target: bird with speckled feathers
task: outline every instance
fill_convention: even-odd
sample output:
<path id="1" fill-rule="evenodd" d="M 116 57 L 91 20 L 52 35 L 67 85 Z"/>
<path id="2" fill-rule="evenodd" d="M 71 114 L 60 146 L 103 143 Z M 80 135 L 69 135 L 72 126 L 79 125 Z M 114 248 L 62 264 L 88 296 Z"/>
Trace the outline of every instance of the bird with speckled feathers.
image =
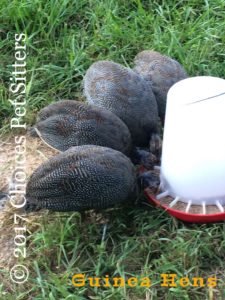
<path id="1" fill-rule="evenodd" d="M 105 109 L 73 100 L 63 100 L 49 105 L 41 110 L 38 114 L 36 123 L 31 130 L 31 135 L 34 130 L 42 140 L 49 145 L 54 148 L 61 151 L 65 151 L 71 147 L 83 145 L 96 145 L 108 147 L 120 151 L 125 154 L 130 155 L 132 148 L 131 136 L 128 128 L 116 115 Z"/>
<path id="2" fill-rule="evenodd" d="M 88 102 L 97 106 L 103 107 L 117 115 L 127 126 L 129 128 L 134 145 L 142 147 L 144 146 L 148 146 L 152 135 L 158 133 L 158 112 L 157 103 L 150 84 L 139 75 L 132 70 L 121 65 L 110 61 L 98 61 L 91 65 L 84 77 L 84 94 L 86 97 Z"/>
<path id="3" fill-rule="evenodd" d="M 44 208 L 56 211 L 81 211 L 91 209 L 100 209 L 109 207 L 122 202 L 134 200 L 136 196 L 137 184 L 134 166 L 131 162 L 130 159 L 120 152 L 109 148 L 99 146 L 85 145 L 70 148 L 70 149 L 55 156 L 50 159 L 37 168 L 31 176 L 27 184 L 26 195 L 27 203 L 26 210 L 34 210 Z"/>
<path id="4" fill-rule="evenodd" d="M 60 151 L 65 151 L 71 147 L 85 145 L 95 145 L 107 147 L 120 151 L 130 157 L 133 163 L 138 164 L 142 164 L 147 168 L 151 168 L 157 159 L 153 154 L 146 151 L 136 149 L 132 141 L 130 132 L 125 123 L 113 113 L 101 107 L 85 103 L 72 100 L 64 100 L 53 103 L 42 109 L 38 114 L 36 123 L 29 131 L 31 136 L 35 137 L 39 137 L 49 146 Z"/>
<path id="5" fill-rule="evenodd" d="M 141 75 L 144 79 L 150 82 L 158 105 L 158 110 L 161 121 L 164 123 L 167 95 L 168 91 L 172 85 L 181 80 L 187 78 L 187 74 L 183 67 L 175 60 L 167 56 L 163 55 L 158 52 L 151 50 L 146 50 L 141 52 L 135 57 L 134 61 L 135 65 L 134 70 L 137 74 Z"/>

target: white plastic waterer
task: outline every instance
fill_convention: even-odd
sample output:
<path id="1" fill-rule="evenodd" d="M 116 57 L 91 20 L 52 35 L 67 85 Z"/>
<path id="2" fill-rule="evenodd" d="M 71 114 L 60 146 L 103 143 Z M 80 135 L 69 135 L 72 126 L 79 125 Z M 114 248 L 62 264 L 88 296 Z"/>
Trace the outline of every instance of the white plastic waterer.
<path id="1" fill-rule="evenodd" d="M 162 193 L 156 197 L 158 200 L 166 196 L 170 196 L 174 198 L 170 205 L 170 208 L 180 201 L 187 203 L 186 212 L 188 212 L 191 205 L 202 205 L 203 213 L 206 214 L 206 205 L 216 205 L 222 213 L 224 212 L 225 198 L 225 80 L 219 78 L 207 76 L 202 76 L 184 79 L 172 86 L 168 93 L 164 131 L 161 170 L 160 172 Z"/>

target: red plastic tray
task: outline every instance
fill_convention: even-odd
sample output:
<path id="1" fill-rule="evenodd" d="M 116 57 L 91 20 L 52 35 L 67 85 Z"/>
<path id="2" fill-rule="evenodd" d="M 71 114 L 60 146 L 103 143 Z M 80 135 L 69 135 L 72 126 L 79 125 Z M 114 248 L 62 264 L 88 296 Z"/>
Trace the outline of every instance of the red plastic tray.
<path id="1" fill-rule="evenodd" d="M 166 210 L 169 214 L 183 221 L 194 223 L 209 223 L 221 221 L 225 220 L 225 212 L 210 214 L 194 214 L 188 213 L 178 210 L 173 209 L 166 205 L 161 204 L 153 195 L 149 193 L 147 189 L 145 191 L 145 195 L 146 195 L 149 201 L 157 206 L 161 207 Z"/>

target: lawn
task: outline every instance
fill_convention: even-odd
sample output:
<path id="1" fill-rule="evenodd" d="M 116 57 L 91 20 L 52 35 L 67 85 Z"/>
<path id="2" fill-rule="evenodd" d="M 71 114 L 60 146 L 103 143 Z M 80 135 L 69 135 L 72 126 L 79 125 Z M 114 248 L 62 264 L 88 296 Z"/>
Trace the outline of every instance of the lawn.
<path id="1" fill-rule="evenodd" d="M 161 210 L 150 205 L 137 205 L 119 206 L 115 209 L 99 212 L 75 213 L 50 213 L 45 211 L 27 216 L 27 238 L 27 253 L 26 264 L 29 269 L 30 275 L 26 283 L 20 285 L 10 282 L 7 262 L 1 264 L 0 300 L 15 300 L 110 299 L 166 299 L 171 300 L 204 299 L 225 299 L 225 223 L 207 224 L 186 224 L 173 218 Z M 26 92 L 27 104 L 26 121 L 28 125 L 34 122 L 36 114 L 41 108 L 54 101 L 61 99 L 70 99 L 85 100 L 82 94 L 82 79 L 88 67 L 97 60 L 107 59 L 132 67 L 135 54 L 146 49 L 153 49 L 176 59 L 184 66 L 190 76 L 201 75 L 209 75 L 225 78 L 225 4 L 223 0 L 198 1 L 194 0 L 180 1 L 102 0 L 46 0 L 2 0 L 0 4 L 0 16 L 1 20 L 0 39 L 1 58 L 0 65 L 0 114 L 1 140 L 5 140 L 10 133 L 9 123 L 14 113 L 13 107 L 9 102 L 9 84 L 14 60 L 15 44 L 14 33 L 25 33 L 27 37 L 27 88 Z M 142 277 L 151 278 L 151 286 L 121 287 L 91 287 L 88 283 L 81 287 L 74 287 L 71 281 L 73 274 L 85 273 L 87 277 Z M 13 226 L 13 212 L 7 211 L 4 215 L 4 220 L 1 230 L 1 238 L 6 237 Z M 161 287 L 161 274 L 177 274 L 177 286 Z M 205 286 L 179 285 L 179 279 L 183 277 L 188 277 L 191 284 L 194 277 L 202 277 Z M 207 286 L 207 278 L 217 276 L 217 284 L 214 288 Z M 104 233 L 103 223 L 107 223 L 107 229 Z"/>

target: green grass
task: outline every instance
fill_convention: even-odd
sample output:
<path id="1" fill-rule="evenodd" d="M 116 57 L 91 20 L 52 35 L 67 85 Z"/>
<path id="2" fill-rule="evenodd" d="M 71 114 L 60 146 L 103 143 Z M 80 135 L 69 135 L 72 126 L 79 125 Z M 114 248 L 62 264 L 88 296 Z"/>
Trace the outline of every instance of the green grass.
<path id="1" fill-rule="evenodd" d="M 105 212 L 102 216 L 108 220 L 108 226 L 104 240 L 102 240 L 102 230 L 103 226 L 99 220 L 99 216 L 88 213 L 82 220 L 79 213 L 68 214 L 46 213 L 40 218 L 38 226 L 29 238 L 26 263 L 31 273 L 27 288 L 15 286 L 10 288 L 12 293 L 17 291 L 18 299 L 125 299 L 224 299 L 225 293 L 224 261 L 225 257 L 225 223 L 206 225 L 188 225 L 174 219 L 158 209 L 152 208 L 134 208 L 128 205 L 125 209 L 121 207 L 116 210 Z M 149 277 L 152 281 L 152 286 L 148 288 L 138 286 L 134 288 L 127 287 L 123 288 L 93 288 L 87 284 L 83 287 L 73 287 L 71 283 L 72 276 L 77 273 L 84 273 L 89 277 L 103 277 L 107 274 L 111 277 Z M 190 286 L 183 288 L 178 285 L 176 288 L 161 287 L 160 273 L 173 273 L 177 274 L 178 278 L 187 276 L 188 278 L 199 277 L 207 278 L 213 276 L 218 276 L 217 286 L 212 290 L 214 298 L 210 298 L 210 289 Z M 15 299 L 14 296 L 4 298 L 0 291 L 1 299 Z"/>
<path id="2" fill-rule="evenodd" d="M 14 61 L 14 34 L 23 32 L 27 34 L 28 57 L 27 64 L 28 92 L 27 90 L 28 107 L 27 122 L 32 123 L 38 110 L 51 102 L 62 98 L 83 100 L 82 93 L 82 78 L 90 64 L 97 60 L 108 59 L 132 67 L 134 57 L 140 50 L 153 49 L 177 59 L 185 68 L 190 75 L 211 75 L 225 78 L 225 5 L 223 0 L 199 1 L 193 0 L 181 1 L 99 0 L 60 0 L 14 0 L 10 1 L 2 0 L 0 4 L 0 48 L 1 52 L 0 69 L 0 118 L 1 134 L 9 131 L 9 120 L 13 113 L 12 107 L 8 104 L 9 92 L 9 79 Z M 56 214 L 45 214 L 39 225 L 31 233 L 28 244 L 29 264 L 31 275 L 25 288 L 11 285 L 0 285 L 0 299 L 29 299 L 117 299 L 225 299 L 225 279 L 224 275 L 225 261 L 225 232 L 224 223 L 205 225 L 188 225 L 178 221 L 155 208 L 138 208 L 128 207 L 106 213 L 109 219 L 105 240 L 102 241 L 102 226 L 93 215 L 87 214 L 85 219 L 81 219 L 79 214 L 75 213 L 63 218 Z M 82 272 L 94 276 L 139 276 L 146 275 L 153 279 L 153 285 L 148 289 L 142 287 L 128 288 L 92 288 L 88 286 L 74 289 L 71 283 L 71 275 Z M 213 291 L 206 288 L 181 287 L 171 288 L 160 287 L 159 281 L 161 273 L 176 273 L 180 276 L 194 277 L 216 275 L 220 278 L 217 286 Z"/>

